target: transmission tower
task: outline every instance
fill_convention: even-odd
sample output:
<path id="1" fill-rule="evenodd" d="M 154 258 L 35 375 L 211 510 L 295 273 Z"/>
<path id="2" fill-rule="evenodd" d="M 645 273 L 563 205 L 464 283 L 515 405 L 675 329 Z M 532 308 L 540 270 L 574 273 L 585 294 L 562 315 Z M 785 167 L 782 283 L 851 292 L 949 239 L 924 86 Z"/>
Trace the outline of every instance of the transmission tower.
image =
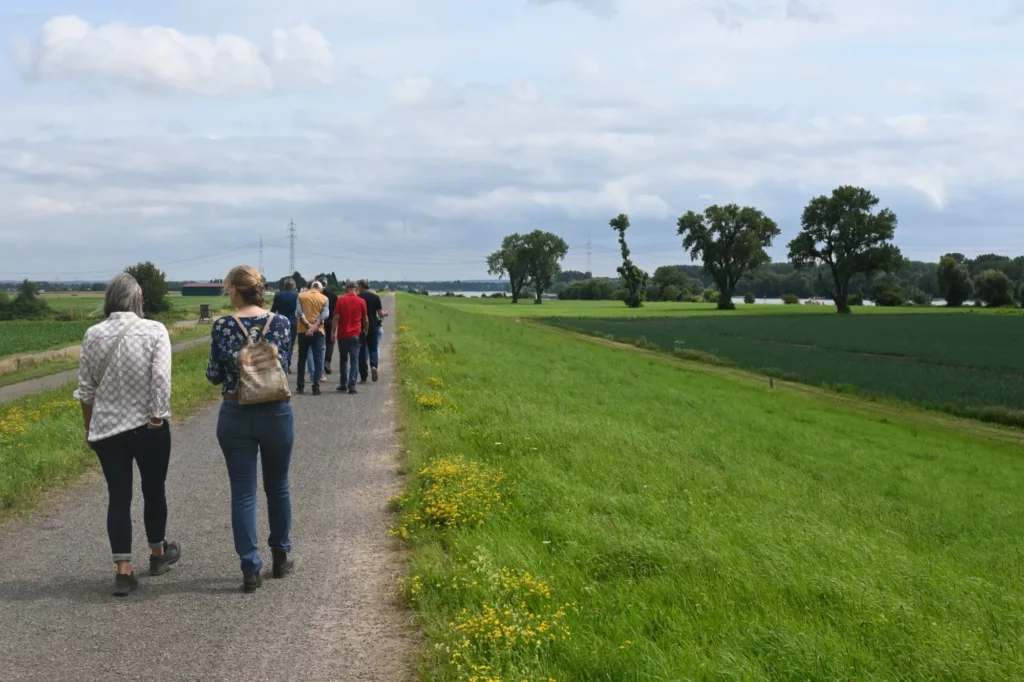
<path id="1" fill-rule="evenodd" d="M 259 253 L 259 270 L 262 276 L 264 273 L 264 251 L 263 238 L 261 233 Z"/>
<path id="2" fill-rule="evenodd" d="M 586 248 L 587 252 L 586 255 L 587 264 L 586 265 L 587 270 L 586 271 L 592 275 L 593 274 L 592 265 L 592 240 L 588 237 Z"/>
<path id="3" fill-rule="evenodd" d="M 290 273 L 296 272 L 295 247 L 297 236 L 296 227 L 293 220 L 290 219 L 288 230 L 288 236 L 290 244 L 290 252 L 289 269 Z"/>

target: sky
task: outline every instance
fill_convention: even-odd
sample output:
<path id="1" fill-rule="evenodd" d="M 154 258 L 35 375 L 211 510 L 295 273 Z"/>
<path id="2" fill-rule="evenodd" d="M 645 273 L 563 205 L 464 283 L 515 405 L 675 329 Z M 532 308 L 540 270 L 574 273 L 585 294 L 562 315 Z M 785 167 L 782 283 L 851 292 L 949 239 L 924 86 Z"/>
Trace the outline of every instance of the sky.
<path id="1" fill-rule="evenodd" d="M 431 280 L 487 278 L 484 258 L 509 232 L 542 229 L 561 235 L 571 247 L 564 268 L 586 270 L 602 275 L 612 275 L 620 257 L 609 219 L 624 211 L 633 221 L 627 236 L 636 262 L 646 268 L 691 261 L 676 233 L 676 219 L 687 211 L 732 202 L 759 207 L 783 230 L 769 253 L 783 261 L 807 201 L 844 183 L 868 187 L 900 217 L 895 241 L 910 258 L 933 261 L 945 252 L 1024 254 L 1024 0 L 382 0 L 358 3 L 337 0 L 0 1 L 0 279 L 102 279 L 139 260 L 153 260 L 173 279 L 214 279 L 242 261 L 258 265 L 262 237 L 265 273 L 273 280 L 289 271 L 288 223 L 295 220 L 297 266 L 305 275 L 332 270 L 342 277 Z"/>

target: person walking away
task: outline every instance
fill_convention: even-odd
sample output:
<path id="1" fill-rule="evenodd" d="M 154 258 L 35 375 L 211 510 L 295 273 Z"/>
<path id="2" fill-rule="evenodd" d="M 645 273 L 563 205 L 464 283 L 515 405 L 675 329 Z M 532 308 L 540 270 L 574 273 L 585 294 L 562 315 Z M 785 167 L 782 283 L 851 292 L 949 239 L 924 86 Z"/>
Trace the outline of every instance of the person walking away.
<path id="1" fill-rule="evenodd" d="M 289 470 L 294 441 L 294 414 L 286 393 L 268 402 L 244 405 L 240 387 L 242 373 L 283 371 L 287 361 L 291 327 L 285 317 L 264 311 L 262 279 L 259 271 L 251 266 L 237 266 L 230 271 L 223 282 L 236 314 L 222 317 L 215 322 L 211 334 L 211 352 L 206 374 L 208 381 L 222 388 L 222 400 L 217 427 L 217 438 L 224 456 L 231 487 L 231 518 L 235 549 L 239 557 L 243 578 L 243 590 L 247 593 L 255 592 L 262 584 L 262 562 L 258 552 L 256 512 L 257 477 L 257 456 L 261 462 L 270 531 L 268 542 L 273 558 L 272 574 L 274 578 L 284 578 L 295 566 L 290 556 L 291 507 Z M 276 346 L 276 363 L 267 368 L 240 365 L 241 350 L 257 341 L 263 341 Z"/>
<path id="2" fill-rule="evenodd" d="M 331 367 L 333 359 L 335 343 L 334 328 L 334 318 L 338 297 L 336 293 L 328 288 L 325 281 L 323 292 L 328 299 L 328 318 L 324 321 L 325 344 L 324 377 L 331 375 L 332 371 Z"/>
<path id="3" fill-rule="evenodd" d="M 368 328 L 367 306 L 364 300 L 357 295 L 357 285 L 349 280 L 346 284 L 346 294 L 338 299 L 334 324 L 339 352 L 339 379 L 338 392 L 347 390 L 349 394 L 356 394 L 356 382 L 358 375 L 358 359 L 362 336 Z"/>
<path id="4" fill-rule="evenodd" d="M 323 285 L 320 281 L 313 281 L 309 290 L 299 295 L 298 343 L 299 353 L 296 391 L 301 394 L 304 390 L 307 359 L 312 352 L 313 370 L 310 377 L 313 395 L 317 396 L 321 394 L 320 384 L 323 373 L 325 333 L 322 326 L 328 315 L 328 298 L 322 294 Z"/>
<path id="5" fill-rule="evenodd" d="M 285 366 L 286 372 L 291 373 L 291 366 L 297 334 L 297 321 L 298 299 L 295 279 L 287 278 L 282 282 L 283 288 L 275 294 L 271 308 L 271 312 L 283 317 L 290 323 L 290 339 L 287 349 L 287 362 Z"/>
<path id="6" fill-rule="evenodd" d="M 166 327 L 161 323 L 143 319 L 143 292 L 136 280 L 126 272 L 112 279 L 106 290 L 104 302 L 105 320 L 86 330 L 81 349 L 78 386 L 73 396 L 81 403 L 86 439 L 99 459 L 108 489 L 107 531 L 116 569 L 113 592 L 114 596 L 125 597 L 138 588 L 139 583 L 132 566 L 132 529 L 133 461 L 138 465 L 144 502 L 143 520 L 151 552 L 149 572 L 152 577 L 164 574 L 181 558 L 181 548 L 177 542 L 168 542 L 165 536 L 168 516 L 165 487 L 171 449 L 170 418 L 171 372 L 171 345 Z"/>
<path id="7" fill-rule="evenodd" d="M 378 381 L 380 326 L 381 312 L 383 308 L 381 300 L 378 294 L 370 289 L 368 280 L 362 279 L 358 281 L 359 297 L 366 303 L 369 322 L 367 332 L 363 338 L 361 344 L 359 358 L 359 372 L 362 384 L 366 382 L 368 377 L 371 373 L 374 382 Z"/>

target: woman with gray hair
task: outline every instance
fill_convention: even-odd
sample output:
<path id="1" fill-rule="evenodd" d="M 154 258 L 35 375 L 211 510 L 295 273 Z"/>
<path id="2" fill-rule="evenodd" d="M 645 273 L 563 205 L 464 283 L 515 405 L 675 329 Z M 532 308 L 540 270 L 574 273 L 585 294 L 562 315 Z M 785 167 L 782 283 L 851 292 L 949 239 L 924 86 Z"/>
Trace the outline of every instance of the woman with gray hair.
<path id="1" fill-rule="evenodd" d="M 116 568 L 114 596 L 128 596 L 139 584 L 132 567 L 132 534 L 131 505 L 133 485 L 133 460 L 139 469 L 144 500 L 144 524 L 151 551 L 149 575 L 165 574 L 180 557 L 180 546 L 165 539 L 167 516 L 165 485 L 171 448 L 169 424 L 171 384 L 171 347 L 168 332 L 162 323 L 143 319 L 143 292 L 137 281 L 129 273 L 121 273 L 112 280 L 106 289 L 104 307 L 105 320 L 87 329 L 82 344 L 78 387 L 73 396 L 81 403 L 87 442 L 98 456 L 107 484 L 109 495 L 107 530 Z"/>

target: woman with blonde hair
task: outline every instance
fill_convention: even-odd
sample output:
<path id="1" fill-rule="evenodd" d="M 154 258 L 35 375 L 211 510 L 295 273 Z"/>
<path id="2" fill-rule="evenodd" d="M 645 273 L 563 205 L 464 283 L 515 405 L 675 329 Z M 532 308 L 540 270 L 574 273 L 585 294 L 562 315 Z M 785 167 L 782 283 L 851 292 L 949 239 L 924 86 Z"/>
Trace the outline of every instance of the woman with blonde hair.
<path id="1" fill-rule="evenodd" d="M 232 525 L 235 548 L 240 558 L 244 592 L 251 593 L 262 585 L 262 565 L 257 546 L 256 499 L 257 491 L 257 456 L 261 461 L 270 527 L 269 543 L 273 560 L 272 575 L 281 579 L 292 570 L 290 531 L 291 513 L 289 469 L 294 439 L 294 419 L 285 381 L 285 392 L 267 402 L 252 404 L 240 390 L 243 373 L 251 369 L 240 364 L 243 349 L 252 344 L 265 342 L 276 346 L 276 364 L 269 370 L 282 374 L 288 363 L 291 328 L 289 320 L 264 310 L 264 281 L 259 271 L 250 266 L 236 266 L 225 277 L 224 288 L 236 313 L 222 317 L 215 322 L 211 334 L 211 354 L 206 374 L 209 381 L 222 387 L 223 398 L 217 428 L 217 437 L 226 462 L 231 490 Z"/>
<path id="2" fill-rule="evenodd" d="M 144 502 L 143 518 L 151 552 L 149 573 L 154 576 L 166 573 L 180 557 L 180 545 L 166 540 L 167 510 L 165 487 L 171 449 L 171 438 L 169 425 L 171 388 L 171 345 L 166 327 L 161 323 L 143 319 L 143 291 L 131 274 L 124 272 L 113 278 L 106 290 L 104 304 L 105 319 L 86 331 L 81 350 L 78 387 L 73 396 L 81 403 L 87 442 L 98 456 L 108 488 L 107 530 L 116 569 L 113 594 L 126 597 L 140 585 L 132 567 L 132 526 L 133 462 L 138 465 Z"/>

